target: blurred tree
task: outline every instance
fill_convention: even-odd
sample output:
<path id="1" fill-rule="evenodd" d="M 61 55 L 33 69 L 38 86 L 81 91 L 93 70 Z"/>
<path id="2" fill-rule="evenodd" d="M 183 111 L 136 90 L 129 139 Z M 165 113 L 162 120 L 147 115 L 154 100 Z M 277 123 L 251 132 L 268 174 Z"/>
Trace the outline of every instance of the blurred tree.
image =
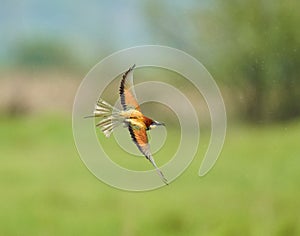
<path id="1" fill-rule="evenodd" d="M 300 21 L 300 15 L 297 10 L 300 6 L 299 1 L 294 0 L 286 1 L 266 1 L 258 0 L 248 1 L 231 0 L 224 2 L 219 0 L 207 20 L 215 22 L 215 35 L 210 36 L 218 39 L 212 41 L 218 44 L 218 48 L 220 53 L 216 54 L 216 60 L 219 64 L 223 64 L 221 73 L 225 78 L 228 83 L 234 83 L 242 92 L 244 100 L 240 105 L 244 105 L 244 114 L 246 119 L 255 122 L 259 122 L 267 120 L 286 120 L 300 115 L 300 82 L 299 78 L 300 70 L 300 35 L 299 30 L 296 30 Z M 215 47 L 208 42 L 206 43 L 211 47 Z M 197 22 L 201 25 L 204 22 Z"/>
<path id="2" fill-rule="evenodd" d="M 30 40 L 19 44 L 13 51 L 13 56 L 14 61 L 17 66 L 26 67 L 54 68 L 64 70 L 78 70 L 81 66 L 78 56 L 77 58 L 68 46 L 60 42 L 53 40 L 49 40 L 37 39 L 35 40 Z"/>

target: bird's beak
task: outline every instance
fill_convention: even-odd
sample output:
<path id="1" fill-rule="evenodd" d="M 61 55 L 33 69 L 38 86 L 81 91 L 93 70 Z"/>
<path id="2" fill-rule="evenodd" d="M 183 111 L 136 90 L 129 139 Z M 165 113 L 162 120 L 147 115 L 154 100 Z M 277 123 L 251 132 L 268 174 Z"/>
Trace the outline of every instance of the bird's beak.
<path id="1" fill-rule="evenodd" d="M 158 126 L 165 126 L 165 123 L 161 122 L 159 122 L 155 121 L 155 125 Z"/>

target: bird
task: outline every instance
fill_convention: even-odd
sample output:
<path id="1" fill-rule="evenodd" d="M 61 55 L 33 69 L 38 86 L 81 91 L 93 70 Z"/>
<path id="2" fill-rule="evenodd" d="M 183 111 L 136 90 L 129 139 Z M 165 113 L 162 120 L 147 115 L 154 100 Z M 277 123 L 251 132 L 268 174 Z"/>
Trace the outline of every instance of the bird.
<path id="1" fill-rule="evenodd" d="M 128 128 L 131 138 L 141 153 L 148 159 L 155 169 L 163 182 L 168 186 L 168 182 L 161 170 L 157 166 L 151 153 L 150 148 L 147 132 L 148 131 L 158 126 L 165 126 L 164 122 L 159 122 L 146 116 L 142 113 L 141 109 L 136 97 L 134 88 L 133 79 L 133 72 L 136 65 L 134 64 L 124 73 L 123 73 L 119 88 L 119 93 L 122 109 L 119 109 L 111 105 L 100 97 L 95 106 L 92 117 L 100 118 L 100 121 L 96 125 L 103 133 L 107 138 L 109 138 L 114 129 L 122 124 L 126 128 Z"/>

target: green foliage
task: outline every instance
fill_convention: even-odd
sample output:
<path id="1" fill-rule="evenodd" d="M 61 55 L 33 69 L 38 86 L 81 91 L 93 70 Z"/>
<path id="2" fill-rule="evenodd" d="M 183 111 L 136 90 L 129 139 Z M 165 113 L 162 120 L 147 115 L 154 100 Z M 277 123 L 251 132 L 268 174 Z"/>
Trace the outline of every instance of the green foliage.
<path id="1" fill-rule="evenodd" d="M 43 116 L 43 117 L 11 119 L 1 118 L 0 127 L 1 156 L 0 175 L 1 194 L 0 199 L 0 235 L 90 235 L 188 235 L 264 235 L 300 235 L 299 201 L 300 192 L 297 191 L 300 179 L 299 168 L 300 164 L 298 144 L 300 136 L 300 123 L 260 128 L 248 126 L 229 128 L 225 147 L 214 169 L 204 179 L 196 175 L 207 144 L 207 136 L 202 136 L 198 155 L 186 172 L 179 178 L 164 188 L 149 192 L 135 193 L 116 190 L 100 182 L 91 174 L 80 160 L 73 142 L 70 119 Z"/>
<path id="2" fill-rule="evenodd" d="M 223 63 L 221 74 L 225 77 L 227 83 L 231 83 L 235 87 L 243 94 L 243 100 L 240 105 L 246 119 L 256 122 L 267 120 L 283 120 L 292 118 L 300 115 L 300 82 L 299 78 L 300 70 L 300 35 L 299 30 L 296 30 L 300 21 L 300 16 L 298 12 L 300 5 L 299 1 L 264 1 L 260 0 L 248 1 L 230 0 L 232 1 L 218 1 L 214 10 L 211 16 L 218 20 L 217 24 L 216 31 L 219 40 L 214 41 L 218 46 L 219 52 L 215 58 L 218 63 Z"/>
<path id="3" fill-rule="evenodd" d="M 61 42 L 49 39 L 37 39 L 35 40 L 29 40 L 24 42 L 17 45 L 13 52 L 13 57 L 16 65 L 20 67 L 47 68 L 54 68 L 64 70 L 77 69 L 81 66 L 77 56 L 74 55 L 74 54 L 68 46 Z"/>

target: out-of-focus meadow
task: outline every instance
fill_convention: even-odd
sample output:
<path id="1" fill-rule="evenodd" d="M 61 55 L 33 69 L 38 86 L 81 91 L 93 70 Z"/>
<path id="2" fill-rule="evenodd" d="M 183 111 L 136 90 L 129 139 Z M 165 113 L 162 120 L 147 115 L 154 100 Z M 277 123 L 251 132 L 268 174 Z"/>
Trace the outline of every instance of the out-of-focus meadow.
<path id="1" fill-rule="evenodd" d="M 87 3 L 82 2 L 28 0 L 23 2 L 3 1 L 0 10 L 0 183 L 0 235 L 220 235 L 300 235 L 300 193 L 299 189 L 300 175 L 300 79 L 300 32 L 298 28 L 300 2 L 295 0 L 287 1 L 220 1 L 200 2 L 195 0 L 181 1 L 103 1 Z M 227 135 L 223 150 L 215 167 L 204 177 L 196 176 L 209 142 L 209 114 L 201 95 L 193 92 L 192 86 L 170 77 L 166 79 L 184 92 L 197 108 L 203 130 L 197 154 L 190 167 L 177 179 L 168 186 L 154 191 L 135 193 L 117 190 L 97 180 L 88 170 L 80 159 L 73 140 L 71 115 L 74 96 L 81 81 L 91 67 L 101 59 L 120 49 L 143 44 L 161 44 L 184 50 L 202 62 L 212 75 L 219 86 L 226 106 L 228 119 Z M 99 135 L 106 147 L 121 165 L 138 166 L 142 169 L 149 169 L 148 163 L 142 158 L 135 158 L 124 152 L 117 153 L 116 143 L 109 142 Z M 166 163 L 168 154 L 173 152 L 172 142 L 177 142 L 178 128 L 174 120 L 167 120 L 169 135 L 165 147 L 155 155 L 158 164 Z M 136 82 L 143 82 L 143 70 L 137 70 Z M 155 112 L 149 104 L 145 108 L 148 116 Z M 155 71 L 157 81 L 164 72 Z"/>

